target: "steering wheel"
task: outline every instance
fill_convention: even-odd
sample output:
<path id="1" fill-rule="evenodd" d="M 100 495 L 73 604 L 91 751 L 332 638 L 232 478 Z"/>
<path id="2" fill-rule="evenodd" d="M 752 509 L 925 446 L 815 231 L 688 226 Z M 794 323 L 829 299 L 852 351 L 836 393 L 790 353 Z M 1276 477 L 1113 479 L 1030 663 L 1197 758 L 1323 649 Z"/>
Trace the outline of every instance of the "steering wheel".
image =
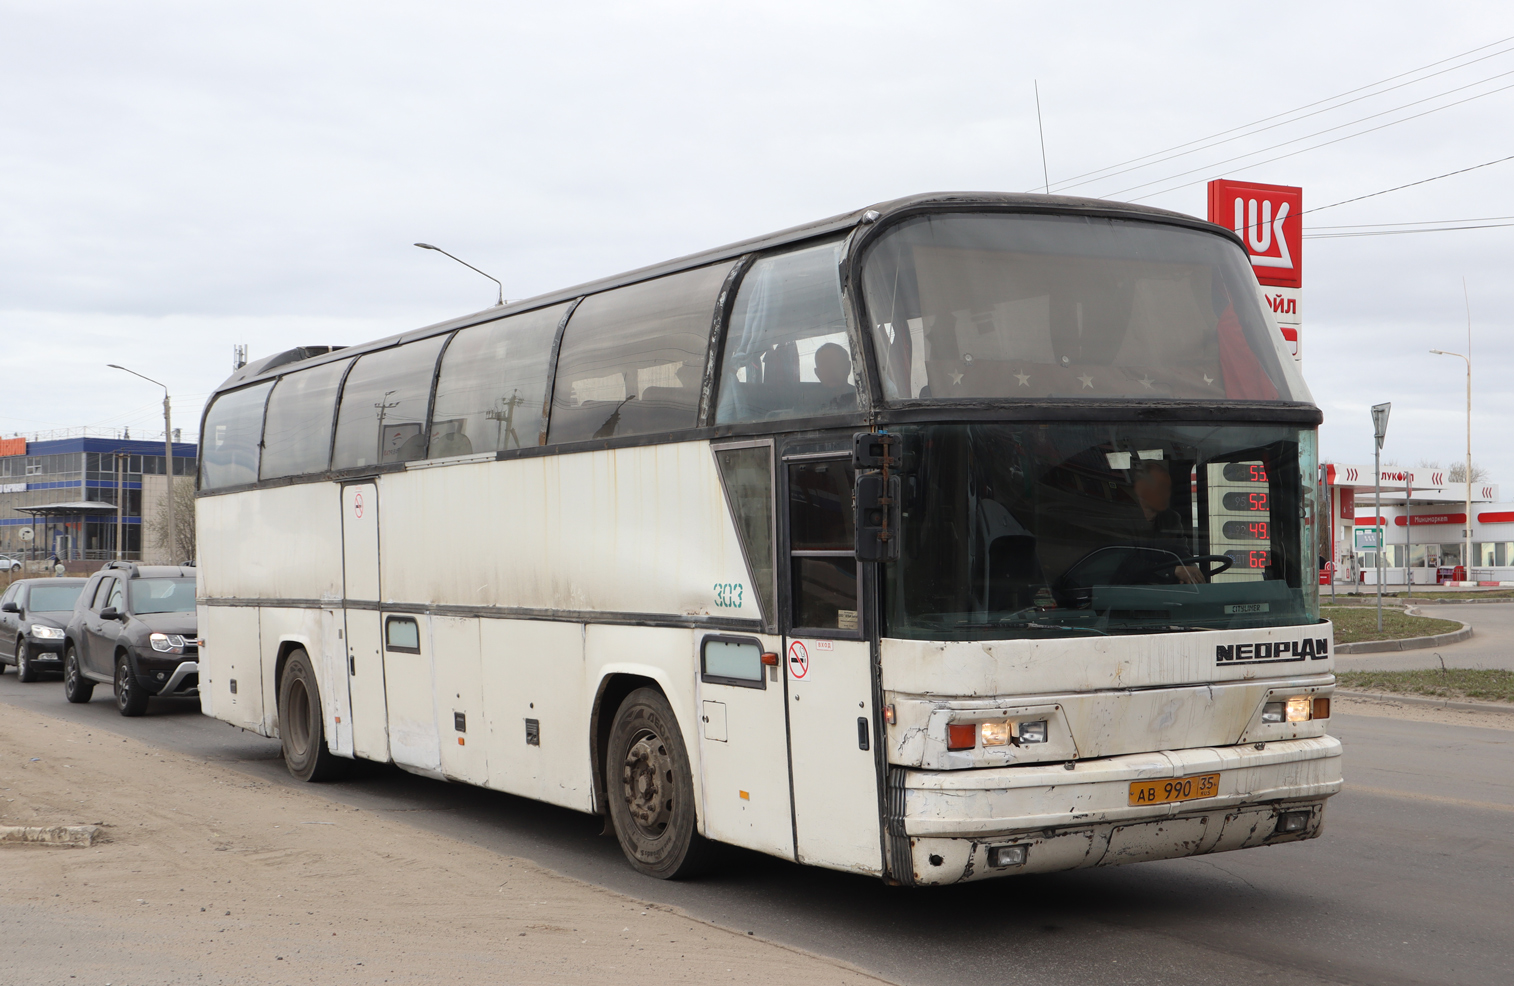
<path id="1" fill-rule="evenodd" d="M 1230 555 L 1199 555 L 1180 558 L 1174 563 L 1164 561 L 1150 566 L 1145 574 L 1151 576 L 1165 575 L 1175 580 L 1176 576 L 1173 570 L 1178 567 L 1184 567 L 1197 564 L 1205 577 L 1210 578 L 1227 570 L 1233 566 L 1234 560 Z M 1210 571 L 1206 563 L 1213 563 L 1219 566 Z"/>

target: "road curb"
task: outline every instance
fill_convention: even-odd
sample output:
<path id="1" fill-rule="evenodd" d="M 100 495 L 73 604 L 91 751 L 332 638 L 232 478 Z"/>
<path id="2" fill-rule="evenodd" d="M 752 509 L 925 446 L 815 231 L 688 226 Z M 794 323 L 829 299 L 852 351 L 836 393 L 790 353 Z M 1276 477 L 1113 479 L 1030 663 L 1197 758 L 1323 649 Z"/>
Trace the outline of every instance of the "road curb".
<path id="1" fill-rule="evenodd" d="M 1332 695 L 1344 698 L 1393 701 L 1407 704 L 1432 706 L 1443 708 L 1514 715 L 1514 705 L 1507 704 L 1410 696 L 1392 693 L 1351 691 L 1338 689 Z"/>
<path id="2" fill-rule="evenodd" d="M 0 844 L 34 844 L 73 847 L 91 847 L 100 838 L 102 831 L 99 825 L 59 825 L 55 826 L 0 826 Z"/>
<path id="3" fill-rule="evenodd" d="M 1463 622 L 1459 630 L 1437 635 L 1378 641 L 1366 641 L 1336 644 L 1336 654 L 1347 655 L 1392 652 L 1422 649 L 1446 645 L 1467 640 L 1473 635 L 1472 625 Z M 1405 607 L 1406 615 L 1420 615 L 1409 611 L 1414 607 Z"/>

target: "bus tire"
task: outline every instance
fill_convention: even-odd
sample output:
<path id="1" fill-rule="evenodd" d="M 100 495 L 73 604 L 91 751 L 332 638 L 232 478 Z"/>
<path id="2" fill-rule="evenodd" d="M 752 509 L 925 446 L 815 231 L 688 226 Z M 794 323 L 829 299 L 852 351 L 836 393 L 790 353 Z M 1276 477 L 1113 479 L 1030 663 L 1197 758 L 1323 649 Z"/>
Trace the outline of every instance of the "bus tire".
<path id="1" fill-rule="evenodd" d="M 617 710 L 610 732 L 606 760 L 606 785 L 609 814 L 619 842 L 631 865 L 643 874 L 660 879 L 682 879 L 698 874 L 708 863 L 713 846 L 698 834 L 691 762 L 673 711 L 660 690 L 642 687 L 628 695 Z"/>
<path id="2" fill-rule="evenodd" d="M 71 642 L 66 645 L 64 663 L 64 686 L 65 696 L 68 702 L 78 704 L 88 703 L 91 699 L 94 688 L 94 682 L 84 677 L 79 666 L 77 651 Z"/>
<path id="3" fill-rule="evenodd" d="M 319 687 L 310 658 L 304 648 L 297 648 L 290 653 L 280 681 L 278 694 L 279 730 L 283 757 L 287 768 L 294 777 L 302 781 L 317 782 L 333 779 L 341 773 L 342 763 L 329 749 L 325 741 L 323 715 Z"/>

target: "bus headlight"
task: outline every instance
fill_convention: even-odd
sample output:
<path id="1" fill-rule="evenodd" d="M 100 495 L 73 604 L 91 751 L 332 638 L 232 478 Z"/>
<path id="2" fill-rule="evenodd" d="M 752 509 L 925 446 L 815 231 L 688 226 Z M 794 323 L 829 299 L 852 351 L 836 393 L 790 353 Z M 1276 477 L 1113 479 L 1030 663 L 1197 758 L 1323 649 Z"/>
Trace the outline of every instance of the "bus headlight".
<path id="1" fill-rule="evenodd" d="M 985 747 L 1009 745 L 1011 732 L 1011 724 L 1007 722 L 983 722 L 980 727 L 982 744 Z"/>
<path id="2" fill-rule="evenodd" d="M 1290 697 L 1284 701 L 1270 702 L 1264 705 L 1261 719 L 1263 723 L 1302 722 L 1311 720 L 1315 701 L 1310 695 Z M 1323 708 L 1328 711 L 1328 703 Z"/>
<path id="3" fill-rule="evenodd" d="M 1045 719 L 1029 722 L 1020 722 L 1018 730 L 1018 738 L 1020 743 L 1024 744 L 1043 743 L 1047 742 L 1047 723 Z"/>

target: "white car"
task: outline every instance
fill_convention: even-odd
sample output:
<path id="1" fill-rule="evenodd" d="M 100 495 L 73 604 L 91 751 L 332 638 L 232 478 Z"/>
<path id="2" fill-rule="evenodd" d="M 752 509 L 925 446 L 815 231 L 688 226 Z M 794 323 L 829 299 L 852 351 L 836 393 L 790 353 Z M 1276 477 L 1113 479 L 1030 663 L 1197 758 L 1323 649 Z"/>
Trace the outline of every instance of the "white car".
<path id="1" fill-rule="evenodd" d="M 23 566 L 22 560 L 18 557 L 2 554 L 0 554 L 0 571 L 20 572 Z"/>

